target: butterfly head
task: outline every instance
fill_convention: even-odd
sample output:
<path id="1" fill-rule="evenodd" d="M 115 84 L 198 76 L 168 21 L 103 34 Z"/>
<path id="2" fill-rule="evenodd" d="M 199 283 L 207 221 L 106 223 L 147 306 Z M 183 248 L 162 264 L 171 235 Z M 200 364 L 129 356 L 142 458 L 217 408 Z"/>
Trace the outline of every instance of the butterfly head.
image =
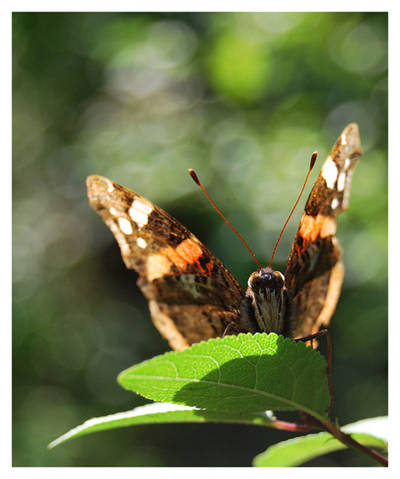
<path id="1" fill-rule="evenodd" d="M 267 266 L 251 274 L 248 281 L 248 285 L 250 289 L 258 294 L 262 294 L 263 292 L 268 290 L 279 291 L 284 287 L 285 280 L 284 276 L 281 272 L 273 270 L 271 267 Z"/>

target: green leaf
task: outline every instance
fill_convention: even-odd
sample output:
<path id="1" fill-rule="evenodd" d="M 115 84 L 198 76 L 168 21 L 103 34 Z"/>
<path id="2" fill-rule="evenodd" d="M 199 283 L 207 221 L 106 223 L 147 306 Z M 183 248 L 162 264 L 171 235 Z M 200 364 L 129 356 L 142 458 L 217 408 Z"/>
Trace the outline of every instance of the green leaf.
<path id="1" fill-rule="evenodd" d="M 202 410 L 191 407 L 170 404 L 168 403 L 153 403 L 131 410 L 101 417 L 93 418 L 78 426 L 51 442 L 47 447 L 51 449 L 73 438 L 99 431 L 103 431 L 121 427 L 126 427 L 136 425 L 167 423 L 222 422 L 269 426 L 272 421 L 272 416 L 267 413 L 241 413 L 234 414 Z"/>
<path id="2" fill-rule="evenodd" d="M 127 369 L 119 375 L 118 380 L 123 387 L 155 401 L 168 402 L 223 412 L 255 412 L 269 410 L 302 410 L 321 419 L 325 417 L 330 398 L 326 374 L 326 362 L 320 353 L 298 342 L 273 334 L 243 334 L 214 339 L 196 344 L 184 351 L 167 353 Z"/>
<path id="3" fill-rule="evenodd" d="M 318 456 L 346 448 L 346 446 L 327 432 L 307 435 L 278 443 L 270 447 L 264 452 L 256 456 L 253 461 L 253 465 L 257 467 L 287 467 L 300 465 Z M 368 447 L 372 447 L 387 450 L 387 443 L 385 440 L 370 434 L 359 432 L 362 430 L 368 431 L 373 426 L 377 426 L 371 422 L 377 420 L 382 424 L 382 418 L 373 418 L 375 419 L 361 421 L 350 424 L 342 428 L 343 432 L 350 433 L 355 440 Z"/>

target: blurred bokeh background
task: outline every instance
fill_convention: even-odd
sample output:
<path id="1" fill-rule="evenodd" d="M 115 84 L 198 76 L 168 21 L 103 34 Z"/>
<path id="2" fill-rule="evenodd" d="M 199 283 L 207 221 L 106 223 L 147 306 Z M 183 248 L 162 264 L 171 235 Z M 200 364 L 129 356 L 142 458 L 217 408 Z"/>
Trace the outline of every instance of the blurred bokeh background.
<path id="1" fill-rule="evenodd" d="M 221 209 L 243 234 L 262 262 L 267 262 L 280 229 L 303 183 L 312 150 L 319 149 L 319 166 L 344 127 L 353 120 L 359 124 L 364 154 L 355 172 L 350 207 L 340 218 L 338 235 L 343 246 L 346 277 L 341 299 L 331 325 L 334 349 L 335 414 L 342 424 L 387 413 L 387 14 L 380 13 L 14 13 L 13 20 L 13 462 L 15 466 L 245 466 L 268 445 L 293 436 L 286 432 L 236 425 L 186 425 L 144 426 L 86 436 L 48 452 L 46 443 L 89 418 L 130 409 L 147 401 L 119 388 L 115 377 L 123 369 L 169 349 L 150 322 L 147 306 L 136 285 L 136 274 L 125 269 L 112 235 L 87 203 L 84 178 L 93 173 L 105 175 L 151 199 L 186 225 L 229 267 L 244 286 L 255 265 L 242 244 L 212 209 L 188 175 L 187 168 L 194 168 Z M 308 463 L 315 466 L 371 465 L 369 460 L 345 450 Z M 275 266 L 283 269 L 301 212 L 299 207 L 278 249 Z"/>

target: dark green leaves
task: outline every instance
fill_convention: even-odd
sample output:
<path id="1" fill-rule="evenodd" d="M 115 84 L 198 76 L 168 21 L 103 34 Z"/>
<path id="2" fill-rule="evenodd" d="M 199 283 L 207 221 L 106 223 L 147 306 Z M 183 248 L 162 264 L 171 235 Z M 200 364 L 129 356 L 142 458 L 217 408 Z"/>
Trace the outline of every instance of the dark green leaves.
<path id="1" fill-rule="evenodd" d="M 130 368 L 121 373 L 118 379 L 122 386 L 153 400 L 203 408 L 214 411 L 233 412 L 253 412 L 269 410 L 303 410 L 317 417 L 324 417 L 329 404 L 329 393 L 326 375 L 326 362 L 321 354 L 307 347 L 302 342 L 296 342 L 275 334 L 242 334 L 238 336 L 230 336 L 196 344 L 192 348 L 179 352 L 170 352 Z"/>

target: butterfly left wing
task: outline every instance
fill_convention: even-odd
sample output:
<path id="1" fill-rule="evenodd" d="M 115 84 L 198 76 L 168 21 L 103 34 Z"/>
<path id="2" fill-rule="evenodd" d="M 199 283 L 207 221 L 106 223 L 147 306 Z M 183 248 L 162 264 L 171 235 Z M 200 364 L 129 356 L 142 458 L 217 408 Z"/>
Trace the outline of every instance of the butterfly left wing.
<path id="1" fill-rule="evenodd" d="M 344 274 L 344 269 L 341 259 L 341 251 L 339 243 L 335 236 L 337 223 L 337 216 L 348 207 L 352 174 L 362 153 L 357 123 L 351 123 L 343 131 L 326 160 L 308 198 L 290 253 L 285 274 L 287 288 L 295 304 L 296 312 L 296 320 L 292 334 L 294 338 L 304 337 L 317 332 L 321 326 L 327 326 L 335 310 L 340 293 Z"/>
<path id="2" fill-rule="evenodd" d="M 182 349 L 196 342 L 223 335 L 227 325 L 238 324 L 240 304 L 244 293 L 237 281 L 227 269 L 192 233 L 166 212 L 142 196 L 104 177 L 93 175 L 87 178 L 88 195 L 91 206 L 100 214 L 118 242 L 123 260 L 127 268 L 136 270 L 139 275 L 138 285 L 148 300 L 152 319 L 156 327 L 169 342 L 173 349 Z"/>

